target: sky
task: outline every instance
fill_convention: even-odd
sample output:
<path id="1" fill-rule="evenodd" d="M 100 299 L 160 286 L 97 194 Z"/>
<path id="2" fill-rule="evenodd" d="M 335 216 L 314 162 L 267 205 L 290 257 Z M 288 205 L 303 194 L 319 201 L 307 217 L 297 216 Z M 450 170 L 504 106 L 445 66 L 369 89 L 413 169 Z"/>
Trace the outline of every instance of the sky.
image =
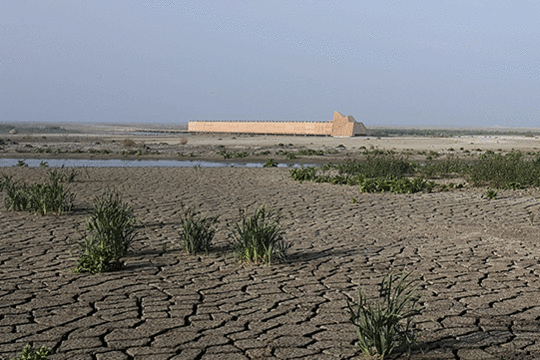
<path id="1" fill-rule="evenodd" d="M 0 122 L 135 123 L 185 124 L 190 120 L 256 120 L 329 121 L 336 110 L 370 126 L 540 127 L 540 4 L 535 0 L 512 1 L 484 0 L 353 1 L 243 0 L 214 1 L 166 0 L 55 0 L 0 0 Z"/>

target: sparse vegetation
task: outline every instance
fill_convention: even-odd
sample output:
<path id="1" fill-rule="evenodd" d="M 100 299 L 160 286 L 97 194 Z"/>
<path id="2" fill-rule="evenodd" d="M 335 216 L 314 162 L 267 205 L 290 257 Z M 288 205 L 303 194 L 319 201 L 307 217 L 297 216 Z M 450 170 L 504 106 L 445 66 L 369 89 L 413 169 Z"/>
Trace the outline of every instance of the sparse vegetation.
<path id="1" fill-rule="evenodd" d="M 229 151 L 224 150 L 219 152 L 219 154 L 224 158 L 222 159 L 239 158 L 243 158 L 248 156 L 248 153 L 245 151 L 240 152 L 236 151 Z"/>
<path id="2" fill-rule="evenodd" d="M 125 256 L 133 241 L 136 234 L 136 219 L 130 206 L 122 202 L 121 195 L 117 192 L 108 192 L 99 196 L 94 199 L 94 208 L 85 222 L 85 228 L 79 231 L 81 239 L 78 243 L 81 252 L 74 272 L 81 272 L 98 273 L 121 269 L 124 266 L 120 259 Z"/>
<path id="3" fill-rule="evenodd" d="M 263 206 L 258 209 L 249 217 L 246 215 L 245 210 L 240 209 L 240 218 L 239 222 L 235 224 L 231 232 L 232 244 L 236 257 L 240 261 L 255 262 L 262 261 L 271 264 L 274 260 L 281 261 L 285 260 L 287 251 L 291 245 L 283 239 L 283 232 L 280 225 L 280 215 L 273 210 Z"/>
<path id="4" fill-rule="evenodd" d="M 197 214 L 194 209 L 190 207 L 184 210 L 181 216 L 182 229 L 179 233 L 180 239 L 185 250 L 191 254 L 194 254 L 203 252 L 208 254 L 216 231 L 215 225 L 218 221 L 218 216 L 213 217 Z"/>
<path id="5" fill-rule="evenodd" d="M 45 215 L 52 212 L 58 214 L 71 211 L 75 197 L 75 194 L 65 189 L 62 183 L 52 175 L 48 183 L 35 183 L 30 185 L 19 182 L 13 182 L 12 178 L 4 177 L 1 188 L 7 192 L 7 196 L 5 199 L 5 206 L 7 210 L 18 211 L 32 211 L 34 214 Z"/>
<path id="6" fill-rule="evenodd" d="M 275 167 L 279 166 L 278 165 L 278 163 L 272 158 L 270 158 L 266 160 L 266 161 L 263 165 L 264 168 Z"/>
<path id="7" fill-rule="evenodd" d="M 31 344 L 27 344 L 23 349 L 19 356 L 10 360 L 48 360 L 49 356 L 53 354 L 53 349 L 48 347 L 42 346 L 39 350 L 35 350 Z"/>
<path id="8" fill-rule="evenodd" d="M 416 334 L 413 324 L 413 318 L 421 313 L 423 307 L 419 305 L 419 297 L 416 292 L 420 281 L 409 279 L 410 273 L 405 273 L 397 279 L 391 274 L 384 277 L 379 287 L 379 299 L 369 303 L 367 296 L 360 286 L 358 290 L 358 303 L 348 302 L 351 323 L 356 327 L 359 348 L 364 354 L 371 355 L 377 354 L 384 357 L 395 352 L 410 352 L 416 343 Z"/>
<path id="9" fill-rule="evenodd" d="M 486 192 L 485 197 L 490 200 L 495 200 L 497 195 L 497 191 L 496 191 L 492 189 L 488 189 Z"/>

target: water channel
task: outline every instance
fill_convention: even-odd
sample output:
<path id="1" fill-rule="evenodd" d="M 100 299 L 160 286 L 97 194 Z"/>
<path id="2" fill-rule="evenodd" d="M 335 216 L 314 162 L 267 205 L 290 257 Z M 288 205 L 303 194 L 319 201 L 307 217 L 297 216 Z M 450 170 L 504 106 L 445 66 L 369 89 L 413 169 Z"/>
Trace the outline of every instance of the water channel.
<path id="1" fill-rule="evenodd" d="M 264 162 L 220 162 L 197 160 L 134 160 L 112 159 L 103 160 L 95 159 L 27 159 L 23 160 L 10 158 L 0 158 L 0 167 L 10 167 L 19 165 L 19 161 L 23 161 L 30 167 L 40 167 L 40 163 L 47 163 L 49 167 L 139 167 L 263 167 Z M 288 167 L 313 166 L 310 164 L 303 164 L 281 163 L 277 167 Z"/>

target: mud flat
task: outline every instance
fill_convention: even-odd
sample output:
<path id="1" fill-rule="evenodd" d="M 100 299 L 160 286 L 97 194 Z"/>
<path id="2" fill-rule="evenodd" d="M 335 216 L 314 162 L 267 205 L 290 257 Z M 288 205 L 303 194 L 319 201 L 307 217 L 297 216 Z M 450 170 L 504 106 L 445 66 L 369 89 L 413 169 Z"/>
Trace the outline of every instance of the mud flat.
<path id="1" fill-rule="evenodd" d="M 360 194 L 357 187 L 293 182 L 285 169 L 211 168 L 92 168 L 82 171 L 69 186 L 77 194 L 75 210 L 68 215 L 39 217 L 26 213 L 0 211 L 0 359 L 14 357 L 28 343 L 55 348 L 53 359 L 357 359 L 355 329 L 348 322 L 347 299 L 356 299 L 358 284 L 374 295 L 381 278 L 390 271 L 410 271 L 424 282 L 419 294 L 426 309 L 417 320 L 421 351 L 414 352 L 412 359 L 534 359 L 540 357 L 540 335 L 538 331 L 540 280 L 538 226 L 533 219 L 540 219 L 539 191 L 500 191 L 496 200 L 486 201 L 483 189 L 463 189 L 450 192 L 407 194 Z M 123 271 L 95 275 L 71 273 L 77 259 L 69 253 L 69 239 L 79 239 L 73 225 L 82 224 L 96 194 L 108 188 L 118 189 L 132 206 L 142 226 Z M 293 243 L 287 263 L 268 265 L 238 264 L 228 250 L 228 227 L 237 220 L 239 207 L 253 209 L 262 204 L 282 210 L 286 239 Z M 182 202 L 212 214 L 221 214 L 214 250 L 207 256 L 192 256 L 182 251 L 178 242 L 179 215 Z M 44 168 L 2 168 L 1 173 L 30 181 L 45 179 Z"/>
<path id="2" fill-rule="evenodd" d="M 294 152 L 307 149 L 324 152 L 324 156 L 301 157 L 300 161 L 312 162 L 313 157 L 321 162 L 338 162 L 356 158 L 368 150 L 392 150 L 399 153 L 413 154 L 420 152 L 436 152 L 442 155 L 448 154 L 464 156 L 471 152 L 480 153 L 490 150 L 504 152 L 519 150 L 526 152 L 535 152 L 540 150 L 540 138 L 536 136 L 510 135 L 435 137 L 365 137 L 343 138 L 312 136 L 289 136 L 222 134 L 199 134 L 189 133 L 180 126 L 169 126 L 57 124 L 49 127 L 64 133 L 47 133 L 47 126 L 38 133 L 19 128 L 17 134 L 0 133 L 0 157 L 7 158 L 77 158 L 93 158 L 100 159 L 117 158 L 140 159 L 188 159 L 223 160 L 223 152 L 229 152 L 232 157 L 242 154 L 247 160 L 263 161 L 271 157 L 280 162 L 287 162 L 286 152 Z"/>

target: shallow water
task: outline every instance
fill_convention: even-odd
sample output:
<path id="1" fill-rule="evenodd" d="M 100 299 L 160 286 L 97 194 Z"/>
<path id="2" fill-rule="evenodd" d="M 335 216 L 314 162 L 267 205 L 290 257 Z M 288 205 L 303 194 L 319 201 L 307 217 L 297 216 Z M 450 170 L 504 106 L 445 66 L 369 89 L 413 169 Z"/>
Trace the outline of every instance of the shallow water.
<path id="1" fill-rule="evenodd" d="M 133 160 L 111 159 L 106 160 L 90 159 L 25 159 L 24 162 L 30 167 L 39 167 L 42 162 L 47 163 L 49 167 L 139 167 L 262 167 L 264 163 L 246 162 L 219 162 L 196 160 Z M 4 158 L 0 160 L 0 167 L 8 167 L 17 166 L 20 159 Z M 278 167 L 298 167 L 302 164 L 281 163 Z"/>

